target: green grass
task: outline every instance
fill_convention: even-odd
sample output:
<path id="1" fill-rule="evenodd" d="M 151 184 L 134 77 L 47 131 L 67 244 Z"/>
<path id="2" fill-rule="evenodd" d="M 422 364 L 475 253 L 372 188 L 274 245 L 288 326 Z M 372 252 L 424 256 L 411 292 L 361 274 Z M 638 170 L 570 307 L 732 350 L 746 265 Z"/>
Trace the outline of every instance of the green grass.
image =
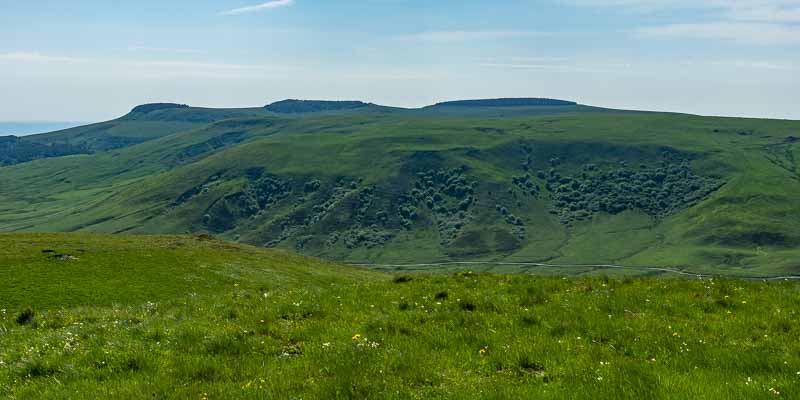
<path id="1" fill-rule="evenodd" d="M 576 106 L 555 110 L 545 107 L 400 110 L 376 108 L 294 116 L 277 115 L 261 110 L 177 109 L 149 117 L 156 123 L 192 121 L 194 128 L 155 137 L 141 144 L 95 154 L 47 159 L 0 169 L 0 232 L 34 231 L 159 234 L 211 233 L 229 241 L 262 246 L 268 243 L 291 251 L 346 262 L 411 263 L 461 260 L 599 264 L 611 263 L 629 266 L 659 266 L 732 276 L 794 276 L 800 269 L 800 232 L 787 222 L 800 216 L 800 168 L 797 164 L 800 122 L 706 117 L 659 113 L 635 113 Z M 555 206 L 555 190 L 542 189 L 538 198 L 521 197 L 511 180 L 525 173 L 522 166 L 530 155 L 534 183 L 542 187 L 549 183 L 534 176 L 551 168 L 549 159 L 560 158 L 559 176 L 577 178 L 587 163 L 612 172 L 622 160 L 638 172 L 642 163 L 651 174 L 659 167 L 664 149 L 686 158 L 697 181 L 724 184 L 697 203 L 682 202 L 687 193 L 664 189 L 653 195 L 640 194 L 638 199 L 657 201 L 657 195 L 675 194 L 665 200 L 670 213 L 650 215 L 635 207 L 614 215 L 599 210 L 586 219 L 562 223 L 563 216 L 581 215 Z M 402 227 L 399 208 L 421 174 L 452 169 L 466 165 L 465 179 L 476 184 L 466 219 L 439 215 L 421 205 L 409 230 Z M 247 202 L 259 196 L 253 171 L 287 184 L 288 194 L 262 208 Z M 524 224 L 524 236 L 495 211 L 500 204 Z M 359 195 L 371 189 L 376 193 L 358 218 Z M 303 190 L 305 182 L 321 181 L 321 189 L 309 194 Z M 343 182 L 356 182 L 355 188 L 335 197 Z M 365 232 L 376 237 L 353 240 Z M 178 202 L 185 193 L 197 194 Z"/>
<path id="2" fill-rule="evenodd" d="M 31 306 L 36 309 L 55 309 L 82 306 L 108 306 L 169 299 L 188 294 L 204 295 L 213 294 L 230 285 L 246 282 L 247 286 L 268 288 L 273 286 L 291 284 L 295 286 L 338 278 L 346 279 L 355 276 L 366 276 L 366 272 L 344 268 L 281 251 L 266 251 L 247 246 L 231 244 L 203 237 L 163 236 L 130 236 L 35 234 L 14 235 L 2 234 L 0 238 L 0 280 L 3 284 L 0 297 L 0 308 L 15 309 L 25 306 Z"/>
<path id="3" fill-rule="evenodd" d="M 26 234 L 1 236 L 0 270 L 4 273 L 0 289 L 0 393 L 10 399 L 64 398 L 211 398 L 519 398 L 666 399 L 795 398 L 800 396 L 800 328 L 797 316 L 800 293 L 795 283 L 722 280 L 570 278 L 466 273 L 393 276 L 348 268 L 288 254 L 190 237 L 152 237 Z M 44 246 L 79 257 L 69 261 L 42 258 Z M 9 277 L 43 286 L 23 293 L 19 286 L 7 285 Z M 28 304 L 33 305 L 33 319 L 16 321 Z M 109 271 L 119 278 L 140 284 L 115 286 Z M 60 273 L 63 268 L 73 269 L 73 274 Z"/>

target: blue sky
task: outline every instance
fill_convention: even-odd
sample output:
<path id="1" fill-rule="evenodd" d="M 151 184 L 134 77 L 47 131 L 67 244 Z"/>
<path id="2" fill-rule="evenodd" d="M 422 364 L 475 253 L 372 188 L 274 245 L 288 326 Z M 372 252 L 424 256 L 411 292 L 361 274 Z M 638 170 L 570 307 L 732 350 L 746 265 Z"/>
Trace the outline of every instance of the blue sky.
<path id="1" fill-rule="evenodd" d="M 166 101 L 213 107 L 259 106 L 282 98 L 357 99 L 398 106 L 420 106 L 447 99 L 521 96 L 562 98 L 607 107 L 676 111 L 712 115 L 750 116 L 800 119 L 800 0 L 358 0 L 191 0 L 118 2 L 98 1 L 0 0 L 0 120 L 105 120 L 121 115 L 139 103 Z"/>

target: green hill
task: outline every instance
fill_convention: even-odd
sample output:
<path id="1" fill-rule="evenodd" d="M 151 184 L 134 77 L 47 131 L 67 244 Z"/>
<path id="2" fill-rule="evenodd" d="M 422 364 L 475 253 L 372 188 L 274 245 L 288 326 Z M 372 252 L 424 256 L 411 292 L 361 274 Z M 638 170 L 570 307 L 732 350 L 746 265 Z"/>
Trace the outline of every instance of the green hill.
<path id="1" fill-rule="evenodd" d="M 130 131 L 139 143 L 106 147 L 102 144 L 121 134 L 86 127 L 38 136 L 34 140 L 75 145 L 98 143 L 92 153 L 42 159 L 0 168 L 0 231 L 38 231 L 118 233 L 208 233 L 233 242 L 288 249 L 310 255 L 389 269 L 385 264 L 431 264 L 456 261 L 506 262 L 506 268 L 491 264 L 495 271 L 528 271 L 514 262 L 577 266 L 566 270 L 581 273 L 598 269 L 579 265 L 611 264 L 629 267 L 667 267 L 691 272 L 743 276 L 785 276 L 800 272 L 800 231 L 787 222 L 800 216 L 800 170 L 797 164 L 800 122 L 706 117 L 677 114 L 621 111 L 536 99 L 496 99 L 410 110 L 352 103 L 289 101 L 286 114 L 264 108 L 225 110 L 156 105 L 108 123 Z"/>
<path id="2" fill-rule="evenodd" d="M 137 106 L 128 114 L 116 120 L 41 134 L 27 136 L 19 138 L 12 136 L 0 137 L 0 165 L 10 165 L 45 158 L 82 154 L 91 154 L 123 148 L 180 132 L 193 130 L 214 122 L 226 119 L 251 117 L 266 114 L 262 109 L 212 109 L 194 108 L 184 105 L 164 103 Z"/>
<path id="3" fill-rule="evenodd" d="M 0 237 L 0 394 L 11 399 L 278 398 L 380 398 L 711 399 L 796 397 L 800 390 L 796 284 L 792 283 L 670 279 L 549 278 L 475 273 L 391 275 L 355 269 L 277 251 L 216 241 L 207 237 L 50 234 L 16 234 Z"/>
<path id="4" fill-rule="evenodd" d="M 324 101 L 302 100 L 284 100 L 267 105 L 265 109 L 272 112 L 286 114 L 317 112 L 339 111 L 344 110 L 351 110 L 369 107 L 370 104 L 359 101 Z"/>
<path id="5" fill-rule="evenodd" d="M 461 100 L 438 103 L 430 107 L 432 108 L 451 107 L 471 107 L 475 108 L 490 107 L 517 107 L 556 106 L 578 106 L 576 102 L 553 99 L 535 98 L 506 98 L 502 99 L 467 100 Z"/>

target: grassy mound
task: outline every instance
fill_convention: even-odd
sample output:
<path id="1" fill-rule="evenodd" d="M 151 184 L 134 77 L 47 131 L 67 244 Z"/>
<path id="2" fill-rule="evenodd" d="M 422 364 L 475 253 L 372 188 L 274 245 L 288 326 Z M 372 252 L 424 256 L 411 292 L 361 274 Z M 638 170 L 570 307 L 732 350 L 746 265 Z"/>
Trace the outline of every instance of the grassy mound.
<path id="1" fill-rule="evenodd" d="M 74 290 L 56 291 L 57 282 L 44 289 L 25 292 L 34 308 L 25 308 L 17 287 L 0 286 L 0 392 L 13 398 L 579 398 L 607 399 L 634 398 L 708 399 L 797 397 L 800 393 L 800 348 L 796 307 L 800 299 L 795 284 L 728 281 L 574 279 L 474 274 L 390 276 L 327 264 L 286 254 L 186 237 L 24 236 L 2 236 L 4 250 L 11 244 L 21 250 L 0 253 L 3 281 L 17 273 L 43 284 L 55 268 L 77 268 L 74 274 L 51 275 Z M 95 293 L 109 283 L 109 269 L 122 279 L 141 282 L 140 288 L 97 295 L 107 306 L 69 307 L 98 301 L 74 293 L 81 285 Z M 54 259 L 39 252 L 46 243 L 61 256 Z M 141 294 L 150 285 L 160 290 Z"/>
<path id="2" fill-rule="evenodd" d="M 111 306 L 155 302 L 187 295 L 202 295 L 213 294 L 238 282 L 252 287 L 265 288 L 290 284 L 294 286 L 347 279 L 352 276 L 368 276 L 365 272 L 341 267 L 279 251 L 269 251 L 217 241 L 204 236 L 123 236 L 44 234 L 1 234 L 0 242 L 0 308 L 11 310 L 26 306 L 36 309 L 66 309 L 81 306 Z"/>

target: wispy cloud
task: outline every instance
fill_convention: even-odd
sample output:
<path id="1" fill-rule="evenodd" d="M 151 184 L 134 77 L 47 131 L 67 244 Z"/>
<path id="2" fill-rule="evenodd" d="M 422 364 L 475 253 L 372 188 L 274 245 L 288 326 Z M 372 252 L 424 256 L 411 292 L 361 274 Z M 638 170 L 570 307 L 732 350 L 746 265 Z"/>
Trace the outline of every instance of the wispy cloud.
<path id="1" fill-rule="evenodd" d="M 523 63 L 482 63 L 478 66 L 488 68 L 524 70 L 538 70 L 561 71 L 584 72 L 600 72 L 596 69 L 579 67 L 564 65 L 543 64 Z"/>
<path id="2" fill-rule="evenodd" d="M 10 53 L 0 53 L 0 61 L 27 62 L 50 63 L 80 62 L 85 60 L 85 59 L 70 57 L 47 55 L 34 52 L 12 52 Z"/>
<path id="3" fill-rule="evenodd" d="M 514 62 L 533 63 L 556 63 L 568 61 L 570 59 L 563 57 L 557 57 L 541 56 L 533 57 L 528 56 L 524 57 L 513 57 L 510 59 Z"/>
<path id="4" fill-rule="evenodd" d="M 26 65 L 39 64 L 46 66 L 50 71 L 71 74 L 91 70 L 100 71 L 104 74 L 119 74 L 130 77 L 143 77 L 149 79 L 180 78 L 239 79 L 273 79 L 284 77 L 297 67 L 283 65 L 219 63 L 211 62 L 176 60 L 172 59 L 148 60 L 105 58 L 86 58 L 66 57 L 30 52 L 15 52 L 13 53 L 0 53 L 0 65 L 6 65 L 18 70 L 24 70 Z"/>
<path id="5" fill-rule="evenodd" d="M 603 72 L 614 72 L 628 69 L 632 67 L 631 63 L 623 62 L 613 62 L 593 61 L 585 62 L 571 61 L 565 58 L 533 57 L 515 57 L 506 62 L 502 61 L 483 62 L 478 64 L 479 67 L 490 68 L 520 70 L 564 71 L 571 72 L 588 72 L 592 73 Z"/>
<path id="6" fill-rule="evenodd" d="M 505 60 L 495 60 L 481 62 L 475 65 L 483 68 L 487 68 L 525 71 L 523 70 L 557 72 L 600 73 L 622 73 L 626 76 L 633 74 L 640 74 L 649 75 L 663 67 L 665 63 L 655 62 L 631 62 L 624 60 L 608 60 L 596 59 L 574 60 L 565 59 L 557 61 L 548 62 L 545 56 L 541 62 L 532 62 L 514 61 L 526 59 L 523 57 L 516 57 Z M 718 59 L 714 60 L 692 59 L 671 60 L 671 68 L 700 70 L 705 71 L 726 71 L 745 70 L 780 73 L 794 73 L 800 69 L 800 65 L 795 64 L 790 60 L 779 60 L 773 61 L 738 59 Z M 530 60 L 537 60 L 536 56 Z"/>
<path id="7" fill-rule="evenodd" d="M 747 21 L 780 22 L 800 22 L 800 0 L 765 1 L 733 1 L 727 4 L 726 13 L 729 18 L 738 20 Z"/>
<path id="8" fill-rule="evenodd" d="M 685 22 L 651 26 L 635 30 L 641 36 L 703 39 L 728 41 L 742 44 L 768 46 L 795 45 L 800 44 L 800 0 L 557 0 L 571 5 L 601 7 L 616 7 L 635 12 L 658 12 L 678 9 L 685 10 L 697 10 L 690 19 Z"/>
<path id="9" fill-rule="evenodd" d="M 141 45 L 133 45 L 128 47 L 128 50 L 134 52 L 147 52 L 164 53 L 187 54 L 206 54 L 207 52 L 202 50 L 188 49 L 178 49 L 162 47 L 147 46 Z"/>
<path id="10" fill-rule="evenodd" d="M 229 10 L 219 13 L 222 15 L 228 15 L 228 16 L 245 14 L 259 12 L 271 9 L 288 6 L 294 4 L 294 0 L 274 0 L 263 3 Z"/>
<path id="11" fill-rule="evenodd" d="M 728 61 L 716 61 L 711 63 L 712 65 L 717 66 L 741 68 L 762 70 L 779 71 L 796 71 L 800 68 L 796 66 L 788 63 L 780 63 L 765 61 L 758 61 L 738 60 Z"/>
<path id="12" fill-rule="evenodd" d="M 564 3 L 581 6 L 608 7 L 618 7 L 636 11 L 658 11 L 668 9 L 704 9 L 717 12 L 720 19 L 729 20 L 771 22 L 800 22 L 800 0 L 559 0 Z"/>
<path id="13" fill-rule="evenodd" d="M 490 40 L 531 37 L 543 37 L 552 36 L 552 34 L 547 32 L 525 31 L 430 31 L 398 36 L 396 38 L 397 40 L 408 41 L 418 41 L 440 43 L 447 43 L 469 41 Z"/>
<path id="14" fill-rule="evenodd" d="M 642 28 L 637 30 L 638 34 L 646 37 L 691 38 L 721 40 L 754 45 L 800 45 L 800 26 L 764 23 L 730 22 L 710 22 L 706 23 L 675 24 Z"/>

